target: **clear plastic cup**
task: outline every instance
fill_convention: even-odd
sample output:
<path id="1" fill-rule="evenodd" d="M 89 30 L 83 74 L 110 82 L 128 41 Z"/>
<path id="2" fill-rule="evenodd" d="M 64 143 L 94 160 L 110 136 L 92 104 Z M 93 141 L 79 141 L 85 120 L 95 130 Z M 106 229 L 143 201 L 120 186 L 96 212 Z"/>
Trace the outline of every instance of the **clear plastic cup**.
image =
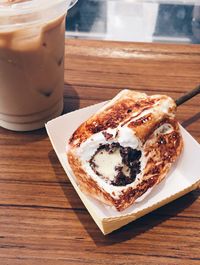
<path id="1" fill-rule="evenodd" d="M 0 126 L 9 129 L 17 131 L 27 131 L 42 128 L 47 121 L 61 114 L 63 109 L 64 66 L 64 52 L 65 18 L 68 8 L 77 1 L 65 0 L 12 0 L 0 0 Z"/>

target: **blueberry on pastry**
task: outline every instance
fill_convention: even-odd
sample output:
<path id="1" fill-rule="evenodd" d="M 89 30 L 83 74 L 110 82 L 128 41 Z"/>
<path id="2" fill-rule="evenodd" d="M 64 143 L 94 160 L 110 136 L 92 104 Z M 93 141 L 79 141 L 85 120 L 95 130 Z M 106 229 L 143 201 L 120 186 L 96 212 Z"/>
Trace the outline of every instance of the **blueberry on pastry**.
<path id="1" fill-rule="evenodd" d="M 183 148 L 183 141 L 178 124 L 175 118 L 176 105 L 173 99 L 164 95 L 158 95 L 148 96 L 144 93 L 141 93 L 128 90 L 122 90 L 115 98 L 105 105 L 96 113 L 81 125 L 73 134 L 68 142 L 67 151 L 68 161 L 73 171 L 79 185 L 83 192 L 92 196 L 104 203 L 115 207 L 118 211 L 122 211 L 131 205 L 140 197 L 157 184 L 166 176 L 171 166 L 179 156 Z"/>

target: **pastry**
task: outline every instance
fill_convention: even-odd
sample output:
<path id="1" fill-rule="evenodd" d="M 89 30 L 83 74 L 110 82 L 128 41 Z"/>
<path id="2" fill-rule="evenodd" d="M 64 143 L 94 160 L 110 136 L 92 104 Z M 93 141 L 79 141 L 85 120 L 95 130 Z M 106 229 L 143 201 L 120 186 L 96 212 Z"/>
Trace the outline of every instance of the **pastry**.
<path id="1" fill-rule="evenodd" d="M 180 132 L 178 123 L 175 118 L 176 105 L 173 99 L 164 95 L 157 95 L 149 96 L 144 93 L 135 92 L 130 90 L 122 90 L 119 94 L 106 104 L 96 113 L 81 125 L 72 135 L 67 145 L 67 156 L 69 164 L 73 171 L 79 186 L 83 192 L 99 200 L 104 203 L 115 207 L 118 211 L 122 211 L 131 205 L 144 194 L 158 184 L 167 174 L 172 165 L 179 156 L 183 148 L 183 140 Z"/>

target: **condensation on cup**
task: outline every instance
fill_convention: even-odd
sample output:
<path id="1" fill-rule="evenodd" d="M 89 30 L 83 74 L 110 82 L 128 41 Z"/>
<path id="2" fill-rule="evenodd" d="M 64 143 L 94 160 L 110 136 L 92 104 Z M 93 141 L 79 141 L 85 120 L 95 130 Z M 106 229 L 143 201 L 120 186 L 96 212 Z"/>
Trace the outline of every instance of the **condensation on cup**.
<path id="1" fill-rule="evenodd" d="M 44 127 L 45 123 L 49 120 L 58 116 L 62 113 L 63 107 L 64 68 L 64 47 L 65 25 L 65 18 L 68 10 L 73 1 L 69 0 L 20 0 L 0 0 L 0 126 L 9 129 L 16 131 L 28 131 Z"/>

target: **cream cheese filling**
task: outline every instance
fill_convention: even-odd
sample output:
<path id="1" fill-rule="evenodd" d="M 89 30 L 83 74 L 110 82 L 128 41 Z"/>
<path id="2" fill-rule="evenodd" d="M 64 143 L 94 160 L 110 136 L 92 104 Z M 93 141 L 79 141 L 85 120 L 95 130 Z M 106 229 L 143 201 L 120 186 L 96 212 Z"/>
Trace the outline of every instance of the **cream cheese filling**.
<path id="1" fill-rule="evenodd" d="M 102 150 L 100 151 L 94 156 L 93 161 L 95 163 L 97 172 L 107 180 L 110 182 L 114 181 L 117 172 L 116 168 L 120 166 L 123 166 L 122 161 L 122 157 L 121 157 L 119 149 L 116 149 L 114 152 L 109 154 L 106 150 Z"/>

